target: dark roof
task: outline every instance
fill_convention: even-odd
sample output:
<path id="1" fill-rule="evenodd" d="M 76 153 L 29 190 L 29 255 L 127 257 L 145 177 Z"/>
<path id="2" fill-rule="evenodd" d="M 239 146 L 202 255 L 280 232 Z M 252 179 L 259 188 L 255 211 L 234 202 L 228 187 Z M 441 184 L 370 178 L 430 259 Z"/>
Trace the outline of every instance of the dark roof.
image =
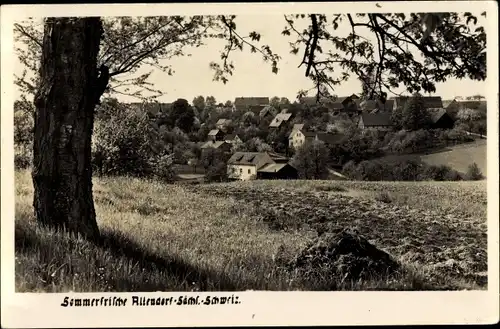
<path id="1" fill-rule="evenodd" d="M 438 122 L 441 118 L 442 116 L 447 114 L 447 111 L 444 109 L 430 109 L 428 111 L 430 115 L 432 123 L 434 123 Z"/>
<path id="2" fill-rule="evenodd" d="M 200 147 L 203 149 L 212 148 L 217 149 L 227 144 L 225 141 L 209 141 L 207 142 Z"/>
<path id="3" fill-rule="evenodd" d="M 361 119 L 362 119 L 365 126 L 392 126 L 391 117 L 389 113 L 362 113 L 361 115 Z"/>
<path id="4" fill-rule="evenodd" d="M 424 99 L 424 103 L 426 107 L 427 108 L 443 108 L 443 104 L 442 99 L 440 96 L 431 96 L 427 97 L 423 97 Z"/>
<path id="5" fill-rule="evenodd" d="M 232 140 L 236 138 L 237 136 L 237 134 L 229 134 L 225 136 L 224 139 L 224 140 L 228 141 L 226 140 Z"/>
<path id="6" fill-rule="evenodd" d="M 343 139 L 344 135 L 340 134 L 336 134 L 323 132 L 319 132 L 318 134 L 317 132 L 317 138 L 327 144 L 334 144 L 338 143 Z"/>
<path id="7" fill-rule="evenodd" d="M 394 99 L 389 99 L 391 100 L 386 100 L 386 101 L 383 105 L 380 101 L 374 100 L 365 100 L 360 103 L 360 106 L 365 110 L 369 112 L 373 112 L 375 110 L 380 110 L 387 111 L 391 112 L 393 110 L 395 101 Z"/>
<path id="8" fill-rule="evenodd" d="M 239 165 L 257 165 L 257 164 L 261 159 L 267 155 L 266 153 L 254 152 L 236 152 L 236 153 L 232 155 L 230 159 L 228 160 L 228 164 Z"/>
<path id="9" fill-rule="evenodd" d="M 307 138 L 315 138 L 317 134 L 316 132 L 304 131 L 301 133 Z"/>
<path id="10" fill-rule="evenodd" d="M 439 96 L 423 96 L 423 101 L 426 108 L 443 108 L 443 102 L 441 97 Z M 396 101 L 398 106 L 404 107 L 407 101 L 413 97 L 406 96 L 402 96 L 400 97 L 394 97 L 392 100 Z"/>
<path id="11" fill-rule="evenodd" d="M 235 107 L 252 106 L 261 106 L 268 105 L 269 103 L 269 98 L 267 97 L 236 97 L 234 103 Z"/>

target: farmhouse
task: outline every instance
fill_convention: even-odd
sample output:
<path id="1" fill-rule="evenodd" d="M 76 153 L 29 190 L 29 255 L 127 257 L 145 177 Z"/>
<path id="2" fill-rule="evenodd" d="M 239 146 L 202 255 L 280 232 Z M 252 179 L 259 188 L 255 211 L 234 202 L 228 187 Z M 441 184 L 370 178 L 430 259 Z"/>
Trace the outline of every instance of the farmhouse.
<path id="1" fill-rule="evenodd" d="M 428 109 L 431 118 L 432 126 L 433 129 L 452 129 L 454 126 L 454 121 L 452 118 L 445 109 Z"/>
<path id="2" fill-rule="evenodd" d="M 262 168 L 266 165 L 275 163 L 272 159 L 267 153 L 263 152 L 235 152 L 228 161 L 227 169 L 228 177 L 232 179 L 246 180 L 255 179 L 257 176 L 257 171 Z"/>
<path id="3" fill-rule="evenodd" d="M 222 141 L 225 135 L 223 131 L 219 129 L 212 129 L 208 134 L 208 140 L 213 141 Z"/>
<path id="4" fill-rule="evenodd" d="M 280 113 L 276 115 L 273 120 L 270 124 L 269 127 L 272 128 L 278 128 L 285 124 L 291 119 L 292 115 L 291 113 Z"/>
<path id="5" fill-rule="evenodd" d="M 237 152 L 228 160 L 228 178 L 241 180 L 262 179 L 296 179 L 298 176 L 297 170 L 293 166 L 288 163 L 289 159 L 274 153 L 260 152 Z"/>
<path id="6" fill-rule="evenodd" d="M 235 105 L 236 110 L 245 112 L 250 110 L 256 114 L 259 114 L 262 109 L 270 103 L 268 97 L 236 97 L 234 103 L 234 107 Z"/>
<path id="7" fill-rule="evenodd" d="M 358 125 L 359 129 L 374 129 L 382 131 L 388 131 L 392 128 L 393 124 L 392 123 L 390 113 L 362 113 L 359 118 Z"/>

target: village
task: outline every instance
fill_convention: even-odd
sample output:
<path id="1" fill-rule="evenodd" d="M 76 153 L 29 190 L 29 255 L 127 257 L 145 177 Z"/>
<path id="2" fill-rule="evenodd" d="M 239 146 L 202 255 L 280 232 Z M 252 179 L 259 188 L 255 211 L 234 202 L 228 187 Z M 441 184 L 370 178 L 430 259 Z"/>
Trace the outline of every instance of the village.
<path id="1" fill-rule="evenodd" d="M 227 161 L 227 175 L 230 180 L 274 179 L 298 179 L 299 175 L 290 158 L 294 151 L 314 141 L 321 141 L 330 147 L 340 144 L 346 137 L 343 127 L 351 125 L 363 133 L 376 132 L 383 133 L 396 130 L 393 118 L 397 111 L 401 112 L 411 97 L 393 97 L 385 101 L 363 100 L 355 94 L 318 101 L 316 97 L 302 97 L 293 104 L 272 106 L 269 97 L 236 97 L 233 103 L 219 104 L 215 111 L 220 113 L 219 118 L 209 131 L 205 141 L 198 142 L 203 154 L 215 150 L 226 155 Z M 228 114 L 243 113 L 243 117 L 248 116 L 255 117 L 260 125 L 267 123 L 268 133 L 284 133 L 287 137 L 286 148 L 280 152 L 274 149 L 261 152 L 242 151 L 238 149 L 244 142 L 234 128 L 234 121 L 228 116 L 224 118 L 224 113 Z M 486 109 L 486 101 L 481 99 L 462 99 L 444 100 L 439 96 L 423 96 L 423 102 L 431 120 L 430 129 L 443 130 L 454 129 L 459 109 Z M 308 109 L 325 114 L 328 121 L 321 130 L 306 123 L 291 107 L 301 110 Z M 161 109 L 170 109 L 171 103 L 148 108 L 152 115 L 161 116 Z M 208 123 L 201 123 L 201 129 Z M 241 119 L 240 126 L 245 121 Z M 336 171 L 330 170 L 338 175 Z"/>

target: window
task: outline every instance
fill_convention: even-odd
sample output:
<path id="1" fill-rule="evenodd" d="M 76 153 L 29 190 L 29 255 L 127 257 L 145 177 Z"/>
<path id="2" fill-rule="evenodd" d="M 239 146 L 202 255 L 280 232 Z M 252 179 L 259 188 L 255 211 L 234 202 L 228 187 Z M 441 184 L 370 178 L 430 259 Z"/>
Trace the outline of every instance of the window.
<path id="1" fill-rule="evenodd" d="M 240 168 L 240 175 L 242 172 L 242 168 Z"/>
<path id="2" fill-rule="evenodd" d="M 248 169 L 248 174 L 251 174 L 251 169 Z"/>

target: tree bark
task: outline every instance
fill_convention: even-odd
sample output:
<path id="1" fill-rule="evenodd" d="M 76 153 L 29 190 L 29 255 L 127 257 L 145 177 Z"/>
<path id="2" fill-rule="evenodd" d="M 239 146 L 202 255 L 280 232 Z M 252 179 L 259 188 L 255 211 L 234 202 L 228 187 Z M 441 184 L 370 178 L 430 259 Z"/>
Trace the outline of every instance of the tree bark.
<path id="1" fill-rule="evenodd" d="M 36 111 L 33 153 L 34 160 L 32 176 L 34 187 L 34 208 L 37 221 L 42 224 L 80 234 L 87 238 L 96 239 L 99 235 L 92 194 L 91 142 L 96 102 L 95 86 L 98 78 L 97 59 L 102 31 L 102 23 L 99 17 L 73 18 L 48 18 L 45 22 L 40 74 L 41 84 L 35 98 Z"/>

